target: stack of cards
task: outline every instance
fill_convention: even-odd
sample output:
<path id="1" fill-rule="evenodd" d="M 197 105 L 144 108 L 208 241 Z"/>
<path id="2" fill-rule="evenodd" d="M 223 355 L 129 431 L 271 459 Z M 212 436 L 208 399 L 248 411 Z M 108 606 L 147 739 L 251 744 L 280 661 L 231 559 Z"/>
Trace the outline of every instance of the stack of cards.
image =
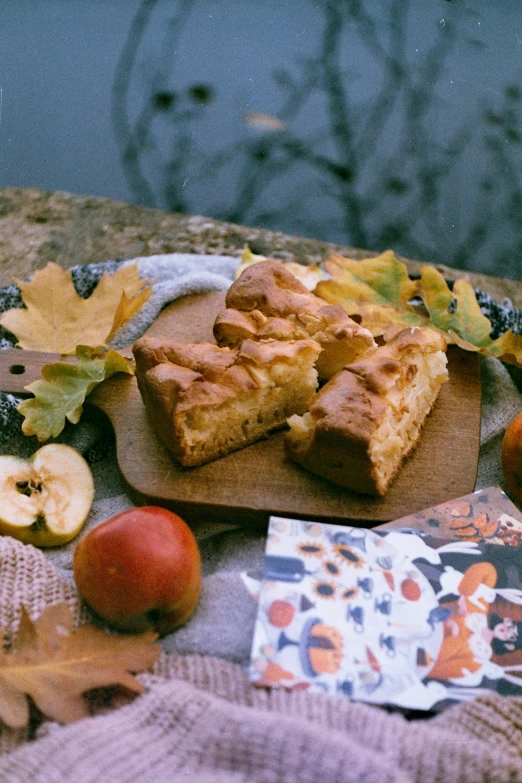
<path id="1" fill-rule="evenodd" d="M 391 522 L 381 525 L 378 529 L 408 529 L 428 533 L 435 536 L 466 541 L 485 542 L 519 547 L 522 543 L 522 514 L 497 485 L 487 488 Z"/>
<path id="2" fill-rule="evenodd" d="M 374 530 L 272 517 L 269 526 L 264 569 L 258 589 L 258 611 L 252 647 L 250 678 L 258 686 L 311 689 L 369 702 L 423 710 L 437 710 L 456 702 L 472 698 L 484 688 L 522 695 L 522 551 L 517 546 L 522 539 L 522 516 L 498 488 L 491 488 Z"/>

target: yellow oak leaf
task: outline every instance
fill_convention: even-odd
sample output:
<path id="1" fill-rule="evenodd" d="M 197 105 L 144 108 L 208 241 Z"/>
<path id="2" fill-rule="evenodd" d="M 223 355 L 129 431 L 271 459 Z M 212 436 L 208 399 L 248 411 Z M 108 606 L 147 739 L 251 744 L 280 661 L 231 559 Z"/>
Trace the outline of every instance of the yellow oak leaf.
<path id="1" fill-rule="evenodd" d="M 24 608 L 16 642 L 7 653 L 0 646 L 0 721 L 14 728 L 22 728 L 29 721 L 29 696 L 46 717 L 65 724 L 89 715 L 88 708 L 82 695 L 89 690 L 105 686 L 119 685 L 134 693 L 141 693 L 144 687 L 132 674 L 150 668 L 160 655 L 160 647 L 155 642 L 157 634 L 151 631 L 138 635 L 115 635 L 92 625 L 83 625 L 74 632 L 72 614 L 66 603 L 58 603 L 47 608 L 33 624 Z"/>
<path id="2" fill-rule="evenodd" d="M 453 343 L 466 350 L 496 357 L 501 361 L 522 367 L 522 335 L 507 331 L 494 340 L 491 336 L 492 324 L 482 312 L 471 283 L 465 277 L 455 280 L 451 288 L 438 269 L 428 265 L 421 267 L 420 281 L 410 280 L 406 265 L 399 261 L 391 250 L 378 256 L 358 261 L 333 253 L 325 263 L 325 268 L 332 278 L 318 283 L 314 293 L 330 303 L 341 305 L 349 315 L 357 319 L 376 336 L 383 336 L 386 341 L 401 328 L 428 325 L 444 333 L 449 343 Z"/>
<path id="3" fill-rule="evenodd" d="M 513 333 L 510 329 L 495 339 L 491 338 L 492 323 L 481 311 L 471 283 L 464 278 L 456 280 L 451 290 L 441 274 L 432 267 L 426 266 L 421 269 L 421 281 L 420 292 L 430 316 L 430 323 L 445 332 L 449 342 L 453 342 L 463 349 L 493 356 L 506 363 L 522 366 L 522 335 Z"/>
<path id="4" fill-rule="evenodd" d="M 511 328 L 494 340 L 490 340 L 485 344 L 481 346 L 475 345 L 464 339 L 458 333 L 450 331 L 450 339 L 457 345 L 465 350 L 477 352 L 486 355 L 494 356 L 496 358 L 505 363 L 522 367 L 522 335 L 513 333 Z"/>
<path id="5" fill-rule="evenodd" d="M 105 344 L 108 340 L 149 298 L 152 290 L 150 284 L 140 278 L 137 266 L 133 264 L 120 267 L 111 275 L 106 271 L 90 296 L 86 300 L 78 294 L 74 286 L 71 272 L 51 262 L 44 269 L 37 271 L 29 282 L 16 280 L 20 289 L 25 308 L 13 308 L 0 315 L 0 324 L 16 336 L 18 347 L 31 350 L 64 354 L 74 354 L 78 344 L 93 345 Z"/>
<path id="6" fill-rule="evenodd" d="M 327 272 L 331 275 L 330 279 L 318 282 L 314 293 L 331 304 L 341 305 L 351 317 L 357 316 L 362 326 L 370 330 L 375 337 L 383 335 L 388 340 L 395 332 L 407 327 L 424 325 L 427 319 L 425 314 L 410 303 L 417 292 L 417 283 L 409 278 L 407 266 L 398 259 L 392 251 L 386 251 L 378 256 L 359 261 L 343 257 L 337 253 L 332 253 L 324 265 Z"/>

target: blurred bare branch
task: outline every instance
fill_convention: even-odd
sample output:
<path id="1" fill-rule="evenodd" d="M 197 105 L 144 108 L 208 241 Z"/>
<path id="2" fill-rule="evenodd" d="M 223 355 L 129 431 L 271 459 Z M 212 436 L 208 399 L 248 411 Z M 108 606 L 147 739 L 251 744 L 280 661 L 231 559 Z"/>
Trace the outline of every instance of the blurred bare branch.
<path id="1" fill-rule="evenodd" d="M 502 274 L 517 277 L 522 244 L 522 185 L 519 159 L 521 95 L 516 85 L 506 85 L 501 106 L 483 103 L 477 114 L 451 123 L 444 138 L 434 124 L 434 114 L 443 99 L 440 86 L 447 81 L 446 64 L 456 49 L 476 49 L 483 44 L 468 34 L 464 21 L 478 12 L 453 4 L 414 58 L 408 43 L 415 3 L 405 0 L 377 3 L 367 0 L 316 0 L 309 8 L 321 20 L 314 51 L 273 69 L 272 78 L 280 100 L 276 122 L 261 123 L 256 132 L 244 126 L 217 151 L 199 147 L 197 130 L 208 114 L 219 86 L 210 83 L 182 86 L 176 74 L 177 55 L 199 0 L 173 0 L 171 20 L 163 27 L 161 45 L 154 60 L 149 53 L 147 79 L 137 85 L 140 64 L 145 60 L 146 36 L 162 0 L 142 0 L 127 36 L 113 84 L 113 123 L 125 173 L 138 202 L 175 211 L 202 213 L 196 192 L 204 187 L 216 197 L 209 213 L 216 218 L 304 234 L 377 251 L 391 246 L 402 255 L 476 269 L 479 262 L 485 272 L 502 267 Z M 460 170 L 474 186 L 461 210 L 458 194 Z M 465 170 L 472 147 L 477 170 Z"/>

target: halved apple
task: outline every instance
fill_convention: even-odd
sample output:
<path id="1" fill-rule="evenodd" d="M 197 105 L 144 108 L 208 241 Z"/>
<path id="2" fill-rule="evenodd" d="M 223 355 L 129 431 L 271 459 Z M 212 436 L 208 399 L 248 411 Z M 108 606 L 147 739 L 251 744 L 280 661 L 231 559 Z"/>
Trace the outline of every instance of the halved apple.
<path id="1" fill-rule="evenodd" d="M 9 535 L 25 543 L 41 547 L 61 546 L 76 536 L 85 522 L 91 507 L 94 495 L 94 482 L 89 466 L 81 454 L 73 448 L 64 444 L 48 444 L 37 451 L 27 460 L 12 456 L 0 456 L 0 534 Z"/>

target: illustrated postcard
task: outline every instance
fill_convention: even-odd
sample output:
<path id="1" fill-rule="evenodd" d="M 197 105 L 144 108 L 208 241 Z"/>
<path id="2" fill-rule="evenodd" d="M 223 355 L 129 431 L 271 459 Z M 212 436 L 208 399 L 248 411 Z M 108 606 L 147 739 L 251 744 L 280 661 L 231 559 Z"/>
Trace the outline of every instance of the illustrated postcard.
<path id="1" fill-rule="evenodd" d="M 250 669 L 250 681 L 260 686 L 309 689 L 369 702 L 421 710 L 436 710 L 474 697 L 484 689 L 522 695 L 522 569 L 519 548 L 472 541 L 449 541 L 409 531 L 365 529 L 274 517 L 270 518 L 265 561 L 260 587 Z"/>
<path id="2" fill-rule="evenodd" d="M 412 528 L 438 537 L 474 541 L 482 541 L 500 545 L 515 546 L 522 546 L 522 513 L 512 502 L 499 486 L 491 486 L 461 497 L 381 525 L 378 529 L 403 529 Z"/>

